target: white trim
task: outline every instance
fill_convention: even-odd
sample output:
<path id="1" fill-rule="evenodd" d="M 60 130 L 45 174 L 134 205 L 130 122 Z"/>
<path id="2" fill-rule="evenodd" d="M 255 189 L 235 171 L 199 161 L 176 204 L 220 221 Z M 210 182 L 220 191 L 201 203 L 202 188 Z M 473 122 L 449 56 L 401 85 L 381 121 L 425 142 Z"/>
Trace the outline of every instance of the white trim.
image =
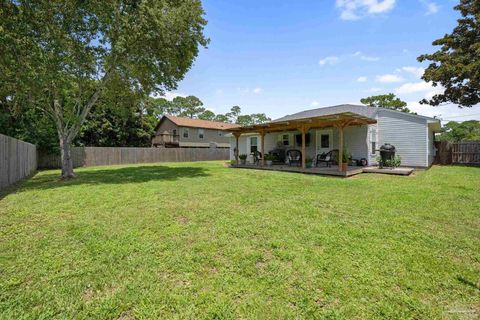
<path id="1" fill-rule="evenodd" d="M 426 167 L 430 166 L 429 165 L 429 142 L 430 144 L 429 137 L 429 127 L 427 122 L 425 126 L 426 128 Z"/>
<path id="2" fill-rule="evenodd" d="M 320 154 L 324 152 L 327 152 L 333 149 L 333 129 L 319 129 L 315 130 L 315 154 Z M 329 136 L 329 147 L 327 148 L 322 148 L 321 145 L 321 135 L 323 134 L 328 134 Z"/>

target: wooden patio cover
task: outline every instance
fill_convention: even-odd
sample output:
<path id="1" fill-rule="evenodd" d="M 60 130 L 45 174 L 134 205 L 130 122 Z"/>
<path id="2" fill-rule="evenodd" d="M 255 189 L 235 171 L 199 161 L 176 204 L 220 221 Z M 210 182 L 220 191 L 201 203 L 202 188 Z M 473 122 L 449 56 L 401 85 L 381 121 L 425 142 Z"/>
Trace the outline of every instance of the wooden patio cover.
<path id="1" fill-rule="evenodd" d="M 359 114 L 351 112 L 342 112 L 344 113 L 339 113 L 321 116 L 317 117 L 303 118 L 285 121 L 274 121 L 263 124 L 259 124 L 250 126 L 245 126 L 229 129 L 236 138 L 236 148 L 237 152 L 235 154 L 236 163 L 238 164 L 238 150 L 239 138 L 241 134 L 250 133 L 258 133 L 261 138 L 262 165 L 265 165 L 265 161 L 264 138 L 267 133 L 298 130 L 302 135 L 302 144 L 301 148 L 302 156 L 302 168 L 306 168 L 305 161 L 305 156 L 306 152 L 305 145 L 305 134 L 311 129 L 330 127 L 336 127 L 339 131 L 339 171 L 342 171 L 342 165 L 344 138 L 343 131 L 345 127 L 372 124 L 377 122 L 375 119 Z"/>

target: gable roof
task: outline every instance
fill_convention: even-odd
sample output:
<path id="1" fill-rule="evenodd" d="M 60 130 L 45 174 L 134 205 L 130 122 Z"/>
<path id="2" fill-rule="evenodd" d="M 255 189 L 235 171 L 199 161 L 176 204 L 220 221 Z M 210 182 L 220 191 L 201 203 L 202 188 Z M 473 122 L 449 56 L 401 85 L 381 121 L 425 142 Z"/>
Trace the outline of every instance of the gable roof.
<path id="1" fill-rule="evenodd" d="M 189 127 L 209 129 L 220 130 L 227 130 L 233 128 L 239 127 L 239 125 L 235 124 L 220 122 L 189 118 L 187 117 L 180 117 L 168 115 L 164 115 L 159 122 L 156 128 L 157 130 L 161 123 L 165 118 L 168 119 L 178 126 L 183 127 Z"/>
<path id="2" fill-rule="evenodd" d="M 384 111 L 396 113 L 413 117 L 418 118 L 429 120 L 435 122 L 440 122 L 439 119 L 408 113 L 403 112 L 396 110 L 385 108 L 380 108 L 362 105 L 344 104 L 339 105 L 314 109 L 303 111 L 276 119 L 270 122 L 272 123 L 296 120 L 310 118 L 326 116 L 343 113 L 352 113 L 360 115 L 364 117 L 374 119 L 378 111 Z"/>

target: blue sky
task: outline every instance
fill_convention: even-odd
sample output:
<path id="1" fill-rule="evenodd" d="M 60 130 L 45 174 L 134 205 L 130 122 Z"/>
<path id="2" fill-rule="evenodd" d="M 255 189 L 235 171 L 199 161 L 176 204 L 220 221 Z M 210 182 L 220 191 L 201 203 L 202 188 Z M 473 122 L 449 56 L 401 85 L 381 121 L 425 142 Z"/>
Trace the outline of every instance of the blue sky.
<path id="1" fill-rule="evenodd" d="M 421 114 L 459 121 L 480 118 L 480 107 L 460 109 L 453 105 L 439 107 L 421 106 L 417 102 L 424 97 L 432 94 L 437 90 L 420 79 L 423 65 L 415 61 L 418 55 L 435 51 L 432 41 L 450 32 L 456 24 L 458 13 L 452 9 L 458 1 L 454 0 L 303 0 L 290 1 L 276 0 L 245 0 L 239 1 L 203 0 L 207 21 L 206 34 L 211 40 L 209 47 L 201 51 L 193 67 L 179 85 L 178 90 L 166 94 L 168 99 L 176 95 L 195 95 L 204 102 L 204 106 L 218 113 L 226 113 L 232 105 L 240 105 L 244 113 L 263 112 L 273 118 L 307 109 L 344 103 L 358 103 L 361 98 L 371 95 L 393 92 L 409 103 L 410 108 Z"/>

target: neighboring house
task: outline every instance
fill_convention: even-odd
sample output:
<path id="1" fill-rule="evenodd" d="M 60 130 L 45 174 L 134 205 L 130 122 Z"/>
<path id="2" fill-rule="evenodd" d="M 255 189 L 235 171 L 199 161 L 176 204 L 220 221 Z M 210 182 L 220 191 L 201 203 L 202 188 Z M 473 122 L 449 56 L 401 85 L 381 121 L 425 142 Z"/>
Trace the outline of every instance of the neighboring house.
<path id="1" fill-rule="evenodd" d="M 225 148 L 230 148 L 230 141 L 228 136 L 224 136 L 229 133 L 227 130 L 238 127 L 238 125 L 234 124 L 196 119 L 166 115 L 161 118 L 155 129 L 156 134 L 152 141 L 152 146 L 157 147 L 187 147 L 206 148 L 210 147 Z"/>
<path id="2" fill-rule="evenodd" d="M 435 155 L 434 142 L 435 132 L 439 132 L 441 128 L 440 120 L 424 116 L 411 114 L 389 109 L 347 104 L 304 111 L 283 117 L 264 124 L 247 127 L 232 129 L 231 146 L 231 159 L 235 159 L 238 140 L 238 154 L 249 154 L 249 161 L 253 161 L 251 155 L 254 150 L 268 152 L 276 148 L 293 149 L 299 149 L 305 156 L 314 158 L 318 154 L 325 153 L 333 149 L 339 149 L 341 143 L 354 159 L 366 158 L 369 164 L 376 164 L 376 159 L 379 154 L 378 150 L 381 145 L 388 143 L 396 146 L 396 154 L 400 156 L 402 161 L 402 166 L 423 167 L 429 167 L 432 163 Z M 305 145 L 302 147 L 302 130 L 304 134 Z M 341 138 L 340 131 L 344 134 Z"/>

